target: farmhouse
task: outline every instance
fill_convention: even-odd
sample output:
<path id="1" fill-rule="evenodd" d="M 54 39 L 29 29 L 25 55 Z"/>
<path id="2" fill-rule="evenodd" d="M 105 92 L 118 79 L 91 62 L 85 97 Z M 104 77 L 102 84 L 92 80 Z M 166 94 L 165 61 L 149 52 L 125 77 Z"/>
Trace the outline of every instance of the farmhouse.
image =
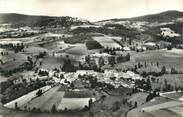
<path id="1" fill-rule="evenodd" d="M 161 35 L 164 37 L 179 37 L 181 35 L 174 32 L 174 31 L 169 28 L 160 28 L 161 32 Z"/>
<path id="2" fill-rule="evenodd" d="M 131 50 L 130 47 L 123 47 L 123 50 L 126 51 L 130 51 Z"/>
<path id="3" fill-rule="evenodd" d="M 95 71 L 91 70 L 77 70 L 75 74 L 77 75 L 75 76 L 82 75 L 82 76 L 85 75 L 96 75 L 97 73 Z"/>
<path id="4" fill-rule="evenodd" d="M 159 48 L 163 49 L 161 48 L 167 48 L 170 44 L 171 46 L 171 43 L 166 41 L 162 41 L 158 42 L 158 44 Z"/>
<path id="5" fill-rule="evenodd" d="M 141 46 L 144 47 L 148 50 L 153 50 L 157 48 L 157 44 L 153 42 L 149 42 L 145 43 Z"/>

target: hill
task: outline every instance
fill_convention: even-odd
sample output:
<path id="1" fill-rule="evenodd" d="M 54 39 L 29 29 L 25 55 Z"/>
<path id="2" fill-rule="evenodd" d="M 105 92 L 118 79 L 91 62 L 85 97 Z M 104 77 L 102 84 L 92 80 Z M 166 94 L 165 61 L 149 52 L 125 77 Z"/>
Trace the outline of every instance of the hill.
<path id="1" fill-rule="evenodd" d="M 27 15 L 11 13 L 5 14 L 1 13 L 3 14 L 0 14 L 0 23 L 7 23 L 17 26 L 15 25 L 20 25 L 37 26 L 55 26 L 60 25 L 58 26 L 63 26 L 67 27 L 68 26 L 75 25 L 90 24 L 90 22 L 86 20 L 81 19 L 67 16 L 62 17 L 58 17 L 42 16 L 37 16 Z"/>
<path id="2" fill-rule="evenodd" d="M 183 18 L 183 12 L 172 10 L 168 11 L 167 11 L 155 14 L 146 15 L 137 17 L 129 18 L 115 19 L 117 18 L 113 19 L 109 19 L 98 21 L 99 22 L 114 21 L 112 22 L 123 21 L 127 21 L 125 20 L 134 21 L 146 21 L 151 23 L 156 22 L 169 22 L 173 20 L 177 20 L 179 18 Z"/>
<path id="3" fill-rule="evenodd" d="M 133 18 L 130 20 L 137 21 L 143 21 L 152 22 L 150 23 L 155 22 L 169 22 L 173 20 L 177 20 L 178 18 L 182 18 L 183 16 L 183 12 L 177 11 L 171 10 L 173 11 L 168 11 L 156 14 L 154 14 L 138 17 Z"/>

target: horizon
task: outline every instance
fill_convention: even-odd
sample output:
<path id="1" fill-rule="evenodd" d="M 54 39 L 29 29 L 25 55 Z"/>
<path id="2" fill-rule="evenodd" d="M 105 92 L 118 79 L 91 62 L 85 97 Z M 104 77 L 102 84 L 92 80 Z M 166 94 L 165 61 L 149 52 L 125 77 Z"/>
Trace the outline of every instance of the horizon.
<path id="1" fill-rule="evenodd" d="M 12 13 L 28 15 L 45 16 L 52 16 L 57 17 L 68 16 L 75 17 L 88 20 L 92 22 L 94 22 L 108 19 L 112 19 L 129 18 L 142 16 L 147 15 L 160 13 L 162 12 L 175 10 L 178 11 L 183 12 L 183 0 L 138 0 L 138 2 L 133 0 L 99 0 L 101 1 L 95 0 L 63 0 L 31 0 L 27 1 L 23 0 L 1 0 L 0 3 L 0 13 Z M 4 6 L 8 6 L 9 7 L 4 7 Z"/>
<path id="2" fill-rule="evenodd" d="M 11 12 L 13 13 L 0 13 L 1 14 L 14 14 L 19 15 L 32 16 L 36 16 L 40 17 L 38 16 L 43 17 L 69 17 L 81 19 L 87 20 L 91 22 L 98 22 L 107 20 L 118 19 L 123 19 L 134 18 L 144 16 L 150 15 L 154 15 L 167 12 L 172 11 L 178 12 L 182 12 L 183 14 L 183 11 L 173 10 L 168 10 L 164 11 L 156 13 L 142 15 L 138 16 L 136 16 L 132 17 L 134 16 L 130 17 L 117 18 L 113 17 L 115 18 L 105 19 L 95 21 L 91 21 L 85 18 L 76 17 L 70 16 L 56 16 L 52 15 L 54 16 L 46 15 L 34 15 L 30 14 L 16 13 Z"/>

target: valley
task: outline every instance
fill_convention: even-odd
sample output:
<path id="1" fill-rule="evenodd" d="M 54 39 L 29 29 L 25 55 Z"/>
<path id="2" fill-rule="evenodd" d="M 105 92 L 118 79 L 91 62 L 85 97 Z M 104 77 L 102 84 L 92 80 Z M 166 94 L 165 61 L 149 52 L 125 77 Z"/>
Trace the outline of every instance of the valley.
<path id="1" fill-rule="evenodd" d="M 37 115 L 40 116 L 85 116 L 98 117 L 102 116 L 109 117 L 113 116 L 126 117 L 157 117 L 170 115 L 176 117 L 182 117 L 183 80 L 183 46 L 182 23 L 183 13 L 178 11 L 168 11 L 161 13 L 133 18 L 119 19 L 112 19 L 94 22 L 83 19 L 71 17 L 62 17 L 34 16 L 18 14 L 0 14 L 0 30 L 0 97 L 1 101 L 0 108 L 0 116 L 4 117 L 9 116 L 13 116 L 21 117 L 28 116 L 32 117 Z"/>

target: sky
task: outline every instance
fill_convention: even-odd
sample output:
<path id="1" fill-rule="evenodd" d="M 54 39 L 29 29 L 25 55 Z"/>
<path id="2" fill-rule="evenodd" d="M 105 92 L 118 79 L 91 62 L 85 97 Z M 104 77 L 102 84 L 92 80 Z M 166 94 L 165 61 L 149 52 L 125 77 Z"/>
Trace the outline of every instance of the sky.
<path id="1" fill-rule="evenodd" d="M 169 10 L 174 10 L 183 11 L 183 0 L 0 0 L 0 13 L 18 13 L 32 15 L 39 15 L 60 16 L 69 16 L 83 18 L 92 21 L 97 21 L 106 19 L 119 18 L 126 18 L 139 16 L 148 14 L 152 14 L 161 12 Z"/>

